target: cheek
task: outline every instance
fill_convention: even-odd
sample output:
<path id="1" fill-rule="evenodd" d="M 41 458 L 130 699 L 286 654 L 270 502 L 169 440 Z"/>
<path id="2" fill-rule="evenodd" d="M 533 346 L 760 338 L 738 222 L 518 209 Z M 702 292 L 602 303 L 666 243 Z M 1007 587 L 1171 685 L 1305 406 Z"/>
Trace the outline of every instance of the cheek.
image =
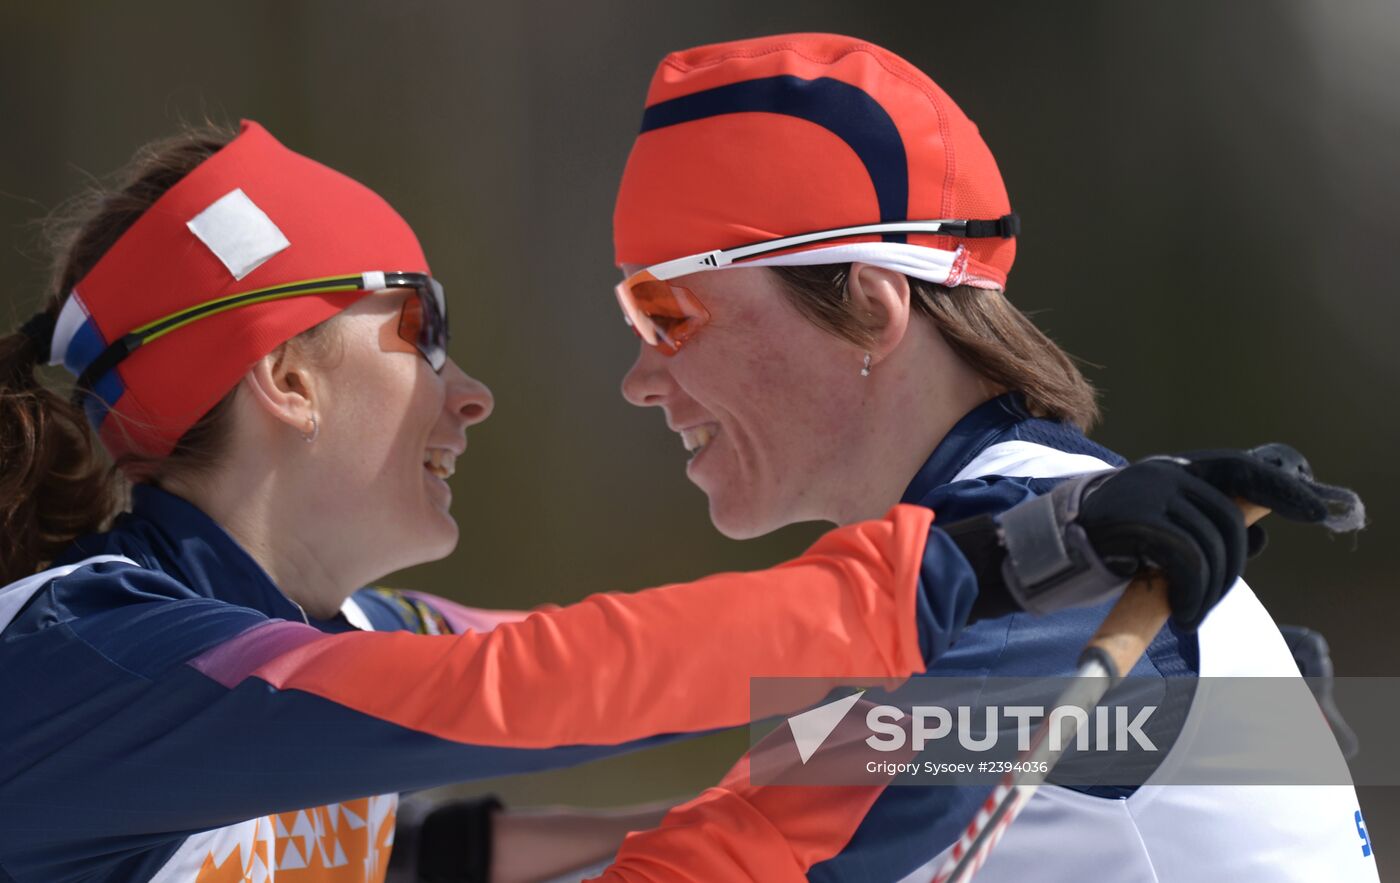
<path id="1" fill-rule="evenodd" d="M 382 444 L 397 435 L 396 428 L 403 426 L 413 409 L 409 387 L 398 380 L 394 372 L 367 372 L 359 378 L 350 413 L 357 424 L 364 428 L 364 441 L 373 443 L 372 439 L 378 437 Z"/>
<path id="2" fill-rule="evenodd" d="M 771 465 L 780 477 L 788 474 L 804 476 L 808 481 L 830 445 L 832 435 L 840 420 L 822 376 L 828 368 L 805 352 L 776 352 L 771 362 L 771 382 L 764 385 L 755 402 L 763 407 L 758 419 L 763 421 L 765 440 L 771 449 Z"/>
<path id="3" fill-rule="evenodd" d="M 346 358 L 337 372 L 341 392 L 333 403 L 335 428 L 346 444 L 347 459 L 368 472 L 391 474 L 385 467 L 400 459 L 421 459 L 421 448 L 436 416 L 431 386 L 417 377 L 416 350 L 413 358 L 381 352 L 376 348 L 357 359 Z"/>
<path id="4" fill-rule="evenodd" d="M 827 341 L 812 336 L 804 329 L 754 320 L 745 334 L 731 334 L 725 344 L 704 352 L 696 350 L 697 364 L 678 365 L 678 381 L 693 392 L 695 398 L 729 425 L 738 445 L 759 449 L 753 453 L 767 461 L 811 460 L 811 452 L 821 449 L 825 435 L 840 421 L 831 390 L 839 364 Z"/>
<path id="5" fill-rule="evenodd" d="M 764 312 L 763 320 L 755 321 L 753 334 L 745 348 L 756 357 L 751 364 L 753 375 L 758 381 L 758 393 L 770 407 L 790 421 L 798 421 L 805 427 L 821 424 L 831 416 L 832 383 L 842 361 L 842 348 L 836 340 L 787 307 L 775 306 Z"/>

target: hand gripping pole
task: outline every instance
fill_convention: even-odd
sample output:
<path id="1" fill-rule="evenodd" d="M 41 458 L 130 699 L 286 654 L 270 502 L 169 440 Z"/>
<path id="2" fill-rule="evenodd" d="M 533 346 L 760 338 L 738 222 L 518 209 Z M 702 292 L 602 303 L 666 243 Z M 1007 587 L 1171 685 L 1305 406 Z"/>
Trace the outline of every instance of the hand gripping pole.
<path id="1" fill-rule="evenodd" d="M 1167 584 L 1161 572 L 1143 572 L 1132 581 L 1081 654 L 1074 683 L 1057 699 L 1056 707 L 1075 706 L 1090 714 L 1103 696 L 1121 677 L 1132 669 L 1170 616 Z M 1061 719 L 1062 748 L 1052 751 L 1049 746 L 1049 718 L 1042 722 L 1015 768 L 1042 772 L 1009 772 L 987 798 L 933 879 L 933 883 L 966 883 L 986 860 L 988 854 L 1073 741 L 1078 722 L 1072 714 Z M 1269 509 L 1237 499 L 1247 525 L 1252 525 L 1268 514 Z"/>

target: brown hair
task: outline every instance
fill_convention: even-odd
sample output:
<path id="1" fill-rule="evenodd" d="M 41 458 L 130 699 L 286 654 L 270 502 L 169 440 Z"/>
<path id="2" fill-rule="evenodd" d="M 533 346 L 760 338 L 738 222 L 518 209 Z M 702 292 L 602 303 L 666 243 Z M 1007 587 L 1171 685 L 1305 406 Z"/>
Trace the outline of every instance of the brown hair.
<path id="1" fill-rule="evenodd" d="M 69 390 L 42 383 L 38 367 L 47 345 L 17 330 L 0 338 L 0 586 L 38 571 L 81 534 L 106 528 L 127 496 L 129 478 L 154 481 L 161 475 L 204 472 L 220 459 L 228 439 L 234 392 L 228 393 L 183 435 L 170 456 L 156 461 L 131 456 L 112 463 Z M 142 213 L 183 177 L 236 137 L 231 129 L 207 123 L 142 147 L 110 185 L 99 185 L 57 209 L 45 224 L 45 236 L 53 257 L 51 283 L 39 312 L 56 319 L 66 296 Z M 316 338 L 326 322 L 302 334 L 299 339 Z"/>
<path id="2" fill-rule="evenodd" d="M 1021 392 L 1032 415 L 1067 421 L 1087 431 L 1100 419 L 1096 392 L 1070 356 L 997 291 L 963 286 L 951 288 L 908 277 L 915 311 L 931 320 L 951 349 L 978 373 L 1002 387 Z M 850 264 L 772 268 L 784 284 L 785 291 L 795 308 L 819 327 L 858 346 L 868 347 L 874 334 L 851 309 L 846 287 Z"/>

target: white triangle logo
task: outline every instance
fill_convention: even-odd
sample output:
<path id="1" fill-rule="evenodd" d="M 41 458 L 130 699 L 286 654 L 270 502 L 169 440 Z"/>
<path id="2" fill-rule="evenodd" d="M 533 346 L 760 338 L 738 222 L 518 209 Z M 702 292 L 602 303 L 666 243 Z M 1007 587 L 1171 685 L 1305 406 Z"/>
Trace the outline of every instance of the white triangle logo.
<path id="1" fill-rule="evenodd" d="M 798 749 L 801 762 L 805 764 L 821 746 L 854 705 L 859 701 L 865 691 L 863 690 L 851 695 L 791 717 L 787 720 Z"/>
<path id="2" fill-rule="evenodd" d="M 291 830 L 290 836 L 306 838 L 309 841 L 316 838 L 317 835 L 307 811 L 303 810 L 298 812 Z"/>
<path id="3" fill-rule="evenodd" d="M 360 818 L 347 807 L 341 803 L 341 810 L 348 824 L 350 830 L 356 830 L 365 827 L 365 821 Z"/>
<path id="4" fill-rule="evenodd" d="M 294 840 L 288 840 L 286 849 L 276 870 L 286 870 L 307 868 L 307 864 L 305 860 L 297 849 Z"/>

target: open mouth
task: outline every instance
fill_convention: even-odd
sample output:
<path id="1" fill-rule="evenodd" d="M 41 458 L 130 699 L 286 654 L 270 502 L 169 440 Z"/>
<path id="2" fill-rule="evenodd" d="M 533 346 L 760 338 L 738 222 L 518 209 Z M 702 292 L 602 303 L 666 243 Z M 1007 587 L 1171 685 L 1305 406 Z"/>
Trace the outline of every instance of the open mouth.
<path id="1" fill-rule="evenodd" d="M 718 426 L 711 423 L 685 429 L 680 431 L 681 439 L 686 451 L 692 454 L 692 459 L 700 453 L 712 440 L 718 433 Z"/>
<path id="2" fill-rule="evenodd" d="M 429 449 L 424 465 L 424 468 L 436 477 L 444 481 L 454 475 L 456 455 L 447 449 Z"/>

